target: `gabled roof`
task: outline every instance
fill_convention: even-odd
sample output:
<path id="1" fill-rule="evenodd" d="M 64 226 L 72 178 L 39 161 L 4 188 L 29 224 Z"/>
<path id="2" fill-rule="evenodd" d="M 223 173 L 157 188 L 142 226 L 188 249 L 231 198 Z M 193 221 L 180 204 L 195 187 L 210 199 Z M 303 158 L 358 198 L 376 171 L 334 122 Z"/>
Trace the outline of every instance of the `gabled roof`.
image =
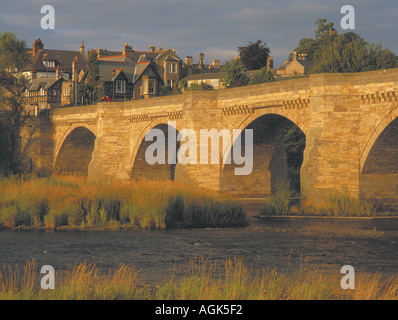
<path id="1" fill-rule="evenodd" d="M 164 49 L 166 50 L 148 51 L 140 51 L 132 50 L 126 51 L 123 55 L 123 51 L 113 51 L 101 50 L 100 57 L 99 59 L 111 59 L 113 60 L 119 57 L 123 57 L 124 56 L 136 62 L 138 62 L 141 56 L 144 55 L 150 60 L 153 61 L 157 61 L 161 60 L 164 56 L 166 56 L 171 53 L 174 57 L 169 57 L 175 60 L 173 61 L 181 61 L 181 59 L 177 56 L 173 50 L 169 49 Z"/>
<path id="2" fill-rule="evenodd" d="M 146 61 L 148 62 L 143 62 L 137 63 L 135 70 L 133 79 L 133 83 L 135 83 L 141 76 L 144 72 L 150 65 L 150 61 Z"/>
<path id="3" fill-rule="evenodd" d="M 163 82 L 161 78 L 153 66 L 153 64 L 151 61 L 147 61 L 145 62 L 137 63 L 134 75 L 133 83 L 136 83 L 147 69 L 150 68 L 151 68 L 153 72 L 156 76 L 159 81 Z"/>
<path id="4" fill-rule="evenodd" d="M 297 62 L 306 68 L 310 68 L 314 66 L 314 62 L 310 60 L 302 60 L 296 59 L 291 61 L 287 60 L 277 69 L 282 70 L 283 70 L 287 68 L 293 61 Z"/>
<path id="5" fill-rule="evenodd" d="M 127 57 L 120 57 L 116 59 L 108 57 L 104 58 L 101 58 L 98 60 L 101 79 L 106 82 L 113 81 L 113 73 L 112 75 L 113 70 L 118 70 L 123 71 L 123 74 L 128 78 L 128 82 L 132 82 L 135 68 L 135 64 L 132 60 Z"/>
<path id="6" fill-rule="evenodd" d="M 44 90 L 48 90 L 49 89 L 55 84 L 59 81 L 64 80 L 64 78 L 60 77 L 59 78 L 51 77 L 49 78 L 40 78 L 32 80 L 33 81 L 27 84 L 26 83 L 26 88 L 30 91 L 39 91 L 42 87 Z"/>
<path id="7" fill-rule="evenodd" d="M 26 66 L 22 68 L 22 71 L 30 71 L 33 69 L 36 71 L 55 71 L 60 64 L 65 72 L 72 72 L 72 63 L 76 58 L 76 65 L 78 69 L 85 69 L 86 65 L 86 60 L 84 56 L 79 51 L 57 50 L 47 49 L 38 51 L 34 56 L 32 51 L 28 51 L 29 58 L 29 62 Z M 55 66 L 46 68 L 44 64 L 45 60 L 52 61 L 56 61 Z"/>

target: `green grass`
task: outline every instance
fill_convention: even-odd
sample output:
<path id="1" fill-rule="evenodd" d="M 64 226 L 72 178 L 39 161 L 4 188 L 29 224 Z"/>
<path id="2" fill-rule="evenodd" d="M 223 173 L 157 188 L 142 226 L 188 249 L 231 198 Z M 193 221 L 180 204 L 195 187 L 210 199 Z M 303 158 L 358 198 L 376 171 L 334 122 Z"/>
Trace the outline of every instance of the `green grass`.
<path id="1" fill-rule="evenodd" d="M 342 275 L 325 273 L 319 270 L 307 267 L 304 263 L 294 270 L 278 269 L 266 269 L 260 270 L 246 264 L 244 260 L 238 258 L 226 259 L 221 265 L 202 258 L 193 260 L 179 272 L 179 277 L 172 272 L 167 279 L 149 285 L 140 279 L 139 272 L 134 266 L 122 265 L 113 270 L 103 270 L 100 266 L 84 263 L 68 267 L 55 272 L 55 289 L 42 290 L 40 286 L 41 275 L 35 261 L 28 261 L 22 270 L 18 267 L 5 266 L 0 273 L 0 300 L 109 300 L 113 299 L 128 300 L 136 299 L 141 300 L 280 300 L 394 300 L 398 299 L 398 279 L 396 275 L 384 277 L 379 273 L 373 274 L 356 272 L 355 290 L 342 290 L 340 283 Z"/>
<path id="2" fill-rule="evenodd" d="M 212 192 L 170 181 L 140 181 L 87 180 L 76 177 L 59 177 L 55 176 L 43 177 L 26 176 L 18 178 L 12 177 L 0 179 L 0 227 L 11 229 L 27 228 L 31 229 L 78 228 L 105 228 L 162 229 L 172 227 L 241 227 L 247 225 L 247 218 L 245 209 L 238 202 L 222 198 Z"/>

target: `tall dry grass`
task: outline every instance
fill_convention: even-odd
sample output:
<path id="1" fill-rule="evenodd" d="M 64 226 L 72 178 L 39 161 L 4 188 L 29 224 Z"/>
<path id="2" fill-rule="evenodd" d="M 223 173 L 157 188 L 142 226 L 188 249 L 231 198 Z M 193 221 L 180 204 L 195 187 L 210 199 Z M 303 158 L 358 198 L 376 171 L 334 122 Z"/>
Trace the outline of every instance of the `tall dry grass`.
<path id="1" fill-rule="evenodd" d="M 247 264 L 241 258 L 227 259 L 221 265 L 202 258 L 191 260 L 179 276 L 172 274 L 168 279 L 151 285 L 145 284 L 139 277 L 139 271 L 129 265 L 120 265 L 114 270 L 102 270 L 100 266 L 83 263 L 55 272 L 55 289 L 42 290 L 40 286 L 40 274 L 35 261 L 28 261 L 22 270 L 16 267 L 5 266 L 0 273 L 0 300 L 109 300 L 113 299 L 164 300 L 341 300 L 398 300 L 398 276 L 383 277 L 382 274 L 356 273 L 355 290 L 343 290 L 340 285 L 341 275 L 328 274 L 318 270 L 304 267 L 291 271 L 274 269 L 259 270 Z"/>
<path id="2" fill-rule="evenodd" d="M 389 212 L 378 203 L 377 202 L 364 199 L 357 199 L 352 197 L 345 191 L 338 193 L 331 194 L 325 204 L 321 207 L 316 207 L 307 199 L 301 199 L 301 201 L 297 201 L 289 182 L 283 181 L 276 184 L 274 192 L 268 197 L 264 199 L 260 213 L 263 215 L 294 215 L 317 216 L 351 217 L 360 217 L 383 216 L 389 215 Z"/>
<path id="3" fill-rule="evenodd" d="M 26 227 L 35 229 L 42 228 L 77 227 L 103 227 L 160 228 L 179 226 L 196 227 L 229 226 L 238 227 L 247 225 L 246 213 L 242 205 L 234 201 L 223 199 L 218 195 L 208 191 L 170 181 L 143 181 L 89 180 L 77 177 L 62 177 L 52 176 L 44 177 L 26 176 L 24 177 L 9 177 L 0 179 L 0 226 L 12 229 Z"/>

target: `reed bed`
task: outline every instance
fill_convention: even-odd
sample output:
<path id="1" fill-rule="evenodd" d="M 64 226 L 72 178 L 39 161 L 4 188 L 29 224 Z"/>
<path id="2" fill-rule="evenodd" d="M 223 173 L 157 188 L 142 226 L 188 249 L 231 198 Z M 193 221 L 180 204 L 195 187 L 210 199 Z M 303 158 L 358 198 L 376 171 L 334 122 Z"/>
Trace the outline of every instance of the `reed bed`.
<path id="1" fill-rule="evenodd" d="M 385 216 L 394 215 L 394 209 L 386 207 L 375 201 L 363 199 L 356 199 L 348 195 L 346 191 L 339 193 L 330 194 L 328 201 L 321 207 L 316 207 L 307 199 L 297 200 L 299 199 L 291 189 L 290 182 L 282 181 L 276 184 L 274 192 L 271 196 L 264 199 L 260 213 L 262 215 L 293 215 L 316 216 L 351 217 L 364 217 Z"/>
<path id="2" fill-rule="evenodd" d="M 77 177 L 50 176 L 46 177 L 25 176 L 0 178 L 0 226 L 10 229 L 25 228 L 35 229 L 74 228 L 108 228 L 163 229 L 167 227 L 241 227 L 247 225 L 247 218 L 245 210 L 242 205 L 237 202 L 223 198 L 212 192 L 170 181 L 142 181 L 88 180 Z"/>
<path id="3" fill-rule="evenodd" d="M 40 276 L 36 261 L 28 261 L 21 271 L 17 266 L 13 267 L 5 266 L 0 274 L 0 300 L 134 300 L 277 300 L 398 300 L 398 276 L 384 277 L 380 274 L 356 273 L 355 290 L 343 290 L 340 286 L 341 275 L 327 274 L 321 271 L 303 267 L 291 272 L 276 269 L 268 270 L 259 270 L 247 264 L 241 258 L 227 259 L 220 265 L 202 258 L 191 260 L 181 275 L 172 274 L 166 280 L 153 284 L 144 284 L 139 277 L 139 271 L 129 265 L 121 265 L 113 270 L 102 270 L 100 266 L 83 263 L 55 272 L 55 288 L 45 290 L 40 287 Z"/>

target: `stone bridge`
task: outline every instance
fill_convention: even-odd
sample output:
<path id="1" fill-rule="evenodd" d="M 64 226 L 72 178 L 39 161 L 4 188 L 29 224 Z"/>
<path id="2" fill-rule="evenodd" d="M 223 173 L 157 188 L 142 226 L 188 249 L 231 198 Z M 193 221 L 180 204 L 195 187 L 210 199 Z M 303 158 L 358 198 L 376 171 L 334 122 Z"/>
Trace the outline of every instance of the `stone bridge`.
<path id="1" fill-rule="evenodd" d="M 52 110 L 47 126 L 51 127 L 50 134 L 51 143 L 46 152 L 39 152 L 42 159 L 33 164 L 53 170 L 91 176 L 107 176 L 124 179 L 170 179 L 189 183 L 242 197 L 258 198 L 270 193 L 278 180 L 286 178 L 287 165 L 283 137 L 291 127 L 296 126 L 305 134 L 306 142 L 300 174 L 302 196 L 320 204 L 332 194 L 338 192 L 345 192 L 356 198 L 377 199 L 386 203 L 394 204 L 398 203 L 398 69 L 350 74 L 318 74 L 305 78 L 216 91 L 190 92 L 177 96 L 160 97 L 147 100 L 109 103 L 101 103 L 97 105 L 65 108 Z M 153 142 L 145 141 L 145 137 L 151 128 L 161 129 L 166 135 L 189 128 L 200 136 L 200 129 L 254 129 L 253 169 L 250 175 L 234 175 L 234 164 L 222 164 L 231 150 L 234 140 L 220 147 L 218 153 L 220 164 L 212 162 L 208 164 L 148 164 L 144 157 L 146 148 Z"/>

